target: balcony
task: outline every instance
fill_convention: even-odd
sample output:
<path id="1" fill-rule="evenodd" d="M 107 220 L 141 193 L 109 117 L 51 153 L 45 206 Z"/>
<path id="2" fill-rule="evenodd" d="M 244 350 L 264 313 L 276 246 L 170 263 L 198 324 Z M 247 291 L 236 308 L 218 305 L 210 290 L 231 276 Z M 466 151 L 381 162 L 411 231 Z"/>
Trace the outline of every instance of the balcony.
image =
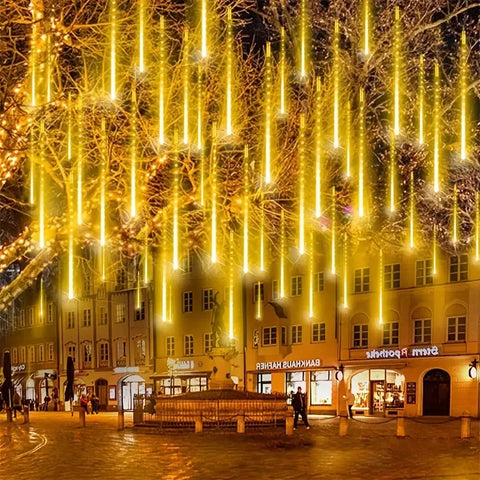
<path id="1" fill-rule="evenodd" d="M 120 357 L 122 358 L 117 358 L 116 362 L 116 366 L 119 367 L 125 367 L 127 363 L 126 358 L 127 357 Z"/>
<path id="2" fill-rule="evenodd" d="M 145 364 L 145 356 L 141 356 L 143 357 L 137 358 L 135 360 L 135 365 L 138 366 L 144 366 Z"/>
<path id="3" fill-rule="evenodd" d="M 99 366 L 100 368 L 104 368 L 109 367 L 109 361 L 107 360 L 100 360 L 99 362 Z"/>

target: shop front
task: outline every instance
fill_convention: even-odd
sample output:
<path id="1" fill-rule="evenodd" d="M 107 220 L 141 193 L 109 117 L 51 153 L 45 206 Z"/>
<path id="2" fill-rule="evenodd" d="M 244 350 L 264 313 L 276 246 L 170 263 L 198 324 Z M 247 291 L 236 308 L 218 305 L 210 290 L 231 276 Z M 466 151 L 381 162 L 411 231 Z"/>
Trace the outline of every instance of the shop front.
<path id="1" fill-rule="evenodd" d="M 261 362 L 256 364 L 256 372 L 248 372 L 255 377 L 256 391 L 260 393 L 281 393 L 287 395 L 287 403 L 291 404 L 291 397 L 297 391 L 298 387 L 302 387 L 302 392 L 306 393 L 310 412 L 315 413 L 331 414 L 335 412 L 334 401 L 334 397 L 336 394 L 336 382 L 333 381 L 335 369 L 334 367 L 322 367 L 320 359 L 273 362 Z"/>

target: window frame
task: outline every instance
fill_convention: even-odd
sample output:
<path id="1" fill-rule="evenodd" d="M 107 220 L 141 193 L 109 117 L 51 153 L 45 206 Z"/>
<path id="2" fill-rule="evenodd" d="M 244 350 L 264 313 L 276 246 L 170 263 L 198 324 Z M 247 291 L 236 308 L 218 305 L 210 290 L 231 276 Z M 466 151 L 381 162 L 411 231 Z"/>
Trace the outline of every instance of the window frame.
<path id="1" fill-rule="evenodd" d="M 193 293 L 192 289 L 187 291 L 183 291 L 182 300 L 182 312 L 185 313 L 193 313 Z"/>
<path id="2" fill-rule="evenodd" d="M 452 283 L 459 282 L 468 281 L 468 276 L 469 258 L 467 254 L 462 254 L 454 256 L 450 256 L 449 261 L 449 282 Z"/>
<path id="3" fill-rule="evenodd" d="M 370 267 L 362 267 L 354 270 L 354 294 L 370 293 Z"/>
<path id="4" fill-rule="evenodd" d="M 195 355 L 194 354 L 194 336 L 190 334 L 186 334 L 185 336 L 184 334 L 184 356 L 186 357 Z"/>
<path id="5" fill-rule="evenodd" d="M 291 334 L 291 344 L 294 345 L 302 344 L 303 342 L 303 325 L 302 325 L 296 324 L 298 325 L 292 325 L 290 330 Z"/>
<path id="6" fill-rule="evenodd" d="M 433 264 L 432 259 L 425 259 L 421 260 L 415 260 L 415 286 L 419 287 L 424 286 L 428 286 L 433 284 Z M 419 271 L 422 271 L 421 276 L 419 275 Z M 432 272 L 429 275 L 428 272 Z"/>
<path id="7" fill-rule="evenodd" d="M 313 323 L 311 326 L 311 343 L 321 343 L 326 341 L 326 323 L 324 322 L 321 322 L 317 323 Z M 319 330 L 316 333 L 315 330 Z M 317 337 L 316 339 L 314 338 Z"/>
<path id="8" fill-rule="evenodd" d="M 432 318 L 425 318 L 421 319 L 413 319 L 413 341 L 415 345 L 427 344 L 431 343 L 432 339 Z M 417 341 L 417 323 L 420 322 L 421 326 L 421 333 Z M 428 328 L 430 332 L 425 334 L 426 327 L 425 322 L 429 322 Z M 428 339 L 427 337 L 428 334 Z"/>
<path id="9" fill-rule="evenodd" d="M 369 334 L 368 323 L 361 323 L 352 325 L 352 348 L 368 348 L 369 342 Z M 358 332 L 355 331 L 358 329 Z"/>
<path id="10" fill-rule="evenodd" d="M 447 317 L 447 343 L 465 343 L 467 334 L 467 319 L 466 315 L 461 315 L 459 316 L 451 316 Z M 454 329 L 453 333 L 454 337 L 453 339 L 450 338 L 451 334 L 451 320 L 455 320 Z M 461 325 L 459 321 L 463 319 L 463 325 Z M 461 332 L 459 328 L 463 326 L 463 332 Z"/>
<path id="11" fill-rule="evenodd" d="M 382 346 L 399 346 L 399 322 L 386 322 L 382 324 Z M 387 336 L 388 338 L 388 342 L 386 342 Z M 388 328 L 388 331 L 385 329 Z M 396 338 L 396 343 L 395 341 Z"/>
<path id="12" fill-rule="evenodd" d="M 401 268 L 400 263 L 395 263 L 391 264 L 384 265 L 384 289 L 391 290 L 400 288 L 401 284 L 400 285 L 401 279 Z M 387 272 L 387 270 L 388 269 L 391 271 Z M 396 277 L 398 273 L 398 279 Z M 396 270 L 398 266 L 398 271 Z"/>
<path id="13" fill-rule="evenodd" d="M 292 277 L 291 275 L 290 286 L 290 296 L 293 297 L 302 296 L 303 290 L 303 275 L 293 275 Z"/>

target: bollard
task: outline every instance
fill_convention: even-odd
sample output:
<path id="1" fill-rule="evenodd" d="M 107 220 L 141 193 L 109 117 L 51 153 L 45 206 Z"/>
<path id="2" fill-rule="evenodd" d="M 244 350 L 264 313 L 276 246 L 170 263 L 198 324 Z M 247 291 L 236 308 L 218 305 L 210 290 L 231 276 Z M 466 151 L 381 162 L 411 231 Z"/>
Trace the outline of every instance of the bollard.
<path id="1" fill-rule="evenodd" d="M 24 419 L 23 424 L 28 424 L 30 423 L 29 416 L 29 408 L 28 406 L 24 406 L 23 411 Z"/>
<path id="2" fill-rule="evenodd" d="M 245 415 L 243 414 L 241 414 L 237 416 L 237 433 L 245 433 Z"/>
<path id="3" fill-rule="evenodd" d="M 203 423 L 201 415 L 196 417 L 195 418 L 195 433 L 202 433 L 203 429 Z"/>
<path id="4" fill-rule="evenodd" d="M 293 430 L 294 420 L 293 416 L 289 415 L 290 416 L 287 416 L 285 421 L 286 431 L 286 435 L 293 435 Z"/>
<path id="5" fill-rule="evenodd" d="M 469 416 L 462 416 L 461 419 L 461 439 L 467 439 L 471 437 L 471 417 Z"/>
<path id="6" fill-rule="evenodd" d="M 80 407 L 79 411 L 79 415 L 80 425 L 81 427 L 85 427 L 86 425 L 86 416 L 85 409 L 82 407 Z"/>
<path id="7" fill-rule="evenodd" d="M 118 410 L 117 422 L 117 426 L 118 430 L 123 430 L 124 428 L 124 412 L 121 408 L 120 410 Z"/>
<path id="8" fill-rule="evenodd" d="M 13 420 L 12 412 L 11 408 L 8 408 L 7 406 L 6 413 L 6 418 L 7 422 L 12 422 Z"/>
<path id="9" fill-rule="evenodd" d="M 340 418 L 339 431 L 339 435 L 342 436 L 346 436 L 348 431 L 348 417 L 345 415 L 341 415 Z"/>
<path id="10" fill-rule="evenodd" d="M 402 416 L 401 416 L 397 418 L 396 431 L 396 436 L 399 437 L 404 437 L 406 436 L 405 431 L 405 418 Z"/>

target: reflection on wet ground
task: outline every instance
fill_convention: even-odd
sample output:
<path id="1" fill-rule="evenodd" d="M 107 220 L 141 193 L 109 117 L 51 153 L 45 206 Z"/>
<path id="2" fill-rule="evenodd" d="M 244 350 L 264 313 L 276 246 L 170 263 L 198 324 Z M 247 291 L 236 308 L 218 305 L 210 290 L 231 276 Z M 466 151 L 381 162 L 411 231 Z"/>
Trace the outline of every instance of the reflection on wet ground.
<path id="1" fill-rule="evenodd" d="M 400 439 L 395 437 L 395 422 L 377 423 L 364 419 L 349 424 L 349 434 L 345 437 L 338 437 L 338 419 L 312 419 L 313 428 L 309 431 L 299 428 L 293 437 L 286 437 L 281 429 L 243 434 L 210 431 L 200 434 L 177 432 L 154 434 L 131 428 L 118 432 L 116 428 L 116 415 L 106 414 L 87 418 L 87 428 L 80 428 L 78 418 L 62 413 L 34 412 L 29 426 L 18 424 L 8 425 L 4 416 L 0 416 L 0 477 L 10 479 L 62 479 L 83 478 L 147 479 L 160 478 L 169 480 L 186 479 L 330 479 L 437 479 L 473 480 L 480 477 L 479 421 L 473 423 L 472 432 L 476 437 L 461 441 L 459 421 L 436 424 L 425 424 L 408 421 L 406 427 L 408 437 Z"/>

